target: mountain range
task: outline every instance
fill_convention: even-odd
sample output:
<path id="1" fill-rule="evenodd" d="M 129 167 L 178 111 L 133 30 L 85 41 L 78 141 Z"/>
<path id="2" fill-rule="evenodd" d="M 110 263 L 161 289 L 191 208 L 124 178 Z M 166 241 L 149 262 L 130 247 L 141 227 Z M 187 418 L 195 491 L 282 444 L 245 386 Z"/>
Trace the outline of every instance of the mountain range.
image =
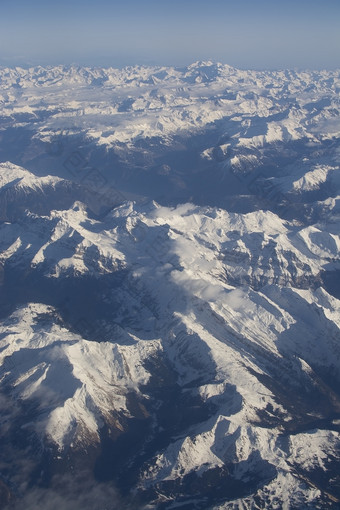
<path id="1" fill-rule="evenodd" d="M 125 69 L 68 67 L 0 68 L 0 448 L 0 504 L 9 509 L 196 509 L 209 510 L 339 508 L 340 496 L 340 270 L 339 71 L 245 71 L 210 62 L 197 62 L 185 68 L 131 67 Z"/>

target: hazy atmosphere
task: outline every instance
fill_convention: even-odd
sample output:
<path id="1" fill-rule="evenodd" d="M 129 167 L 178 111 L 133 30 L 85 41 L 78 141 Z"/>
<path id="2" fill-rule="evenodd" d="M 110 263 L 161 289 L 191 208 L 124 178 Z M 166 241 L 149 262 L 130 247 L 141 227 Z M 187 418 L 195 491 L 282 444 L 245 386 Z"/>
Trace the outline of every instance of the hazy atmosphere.
<path id="1" fill-rule="evenodd" d="M 261 1 L 242 0 L 238 1 L 220 0 L 203 1 L 199 0 L 172 1 L 136 0 L 115 1 L 101 0 L 95 2 L 87 0 L 60 1 L 22 0 L 0 0 L 0 65 L 70 64 L 119 66 L 139 64 L 154 65 L 186 65 L 196 60 L 209 59 L 238 67 L 258 69 L 297 68 L 331 69 L 339 66 L 340 35 L 339 30 L 340 4 L 337 0 Z"/>

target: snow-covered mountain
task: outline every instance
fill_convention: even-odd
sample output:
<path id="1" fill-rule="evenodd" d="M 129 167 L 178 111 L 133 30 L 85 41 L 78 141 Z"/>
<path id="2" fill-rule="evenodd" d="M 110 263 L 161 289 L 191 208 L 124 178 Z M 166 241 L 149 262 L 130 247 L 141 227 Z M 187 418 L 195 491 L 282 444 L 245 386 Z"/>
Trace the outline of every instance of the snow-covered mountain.
<path id="1" fill-rule="evenodd" d="M 210 62 L 197 62 L 186 68 L 131 67 L 120 70 L 70 67 L 16 69 L 0 68 L 0 115 L 2 124 L 0 158 L 22 166 L 40 176 L 51 174 L 78 182 L 85 182 L 98 191 L 109 183 L 121 191 L 154 199 L 164 205 L 193 201 L 202 205 L 211 205 L 229 209 L 232 201 L 235 212 L 246 212 L 265 207 L 277 212 L 283 197 L 297 209 L 295 202 L 309 204 L 318 192 L 318 200 L 339 196 L 339 150 L 337 142 L 340 130 L 339 119 L 339 71 L 301 72 L 286 71 L 276 72 L 243 71 Z M 290 215 L 308 217 L 306 206 Z"/>
<path id="2" fill-rule="evenodd" d="M 215 509 L 290 508 L 337 508 L 340 500 L 340 349 L 339 72 L 246 72 L 219 64 L 201 62 L 184 69 L 135 67 L 121 70 L 76 68 L 1 69 L 1 157 L 14 161 L 0 163 L 0 448 L 0 503 L 9 508 L 48 508 L 53 498 L 61 508 Z M 88 500 L 83 500 L 84 487 L 88 487 Z"/>

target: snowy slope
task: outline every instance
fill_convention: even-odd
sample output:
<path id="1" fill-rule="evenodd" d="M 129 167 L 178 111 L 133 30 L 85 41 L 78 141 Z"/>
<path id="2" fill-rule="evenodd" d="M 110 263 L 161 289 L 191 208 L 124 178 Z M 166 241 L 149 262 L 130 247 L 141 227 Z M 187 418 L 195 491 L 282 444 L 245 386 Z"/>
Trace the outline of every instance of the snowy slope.
<path id="1" fill-rule="evenodd" d="M 268 212 L 261 211 L 244 215 L 186 204 L 175 208 L 166 208 L 154 203 L 143 206 L 127 203 L 115 209 L 100 221 L 88 218 L 83 206 L 79 202 L 69 211 L 53 211 L 48 218 L 30 214 L 18 224 L 3 223 L 0 237 L 1 261 L 9 282 L 25 300 L 37 295 L 41 304 L 24 304 L 3 323 L 2 359 L 4 363 L 3 383 L 11 386 L 10 395 L 22 402 L 33 402 L 41 412 L 33 422 L 30 415 L 24 429 L 34 430 L 40 441 L 50 441 L 60 452 L 100 443 L 104 424 L 114 436 L 129 430 L 129 419 L 137 417 L 151 422 L 148 442 L 157 442 L 156 427 L 169 428 L 164 445 L 158 453 L 155 445 L 141 464 L 139 486 L 151 499 L 174 490 L 170 482 L 180 479 L 186 488 L 187 476 L 226 476 L 232 485 L 241 480 L 237 494 L 243 495 L 245 479 L 254 488 L 270 479 L 269 490 L 277 497 L 281 486 L 281 501 L 319 501 L 324 492 L 305 485 L 304 473 L 323 468 L 320 455 L 338 455 L 340 402 L 334 382 L 340 380 L 339 301 L 322 289 L 320 274 L 325 266 L 339 260 L 339 236 L 309 227 L 300 229 Z M 165 424 L 157 393 L 164 383 L 155 381 L 155 362 L 174 372 L 184 423 Z M 92 295 L 90 307 L 80 299 L 81 312 L 72 300 L 65 305 L 60 294 L 65 276 L 69 279 L 84 278 Z M 302 450 L 305 436 L 319 456 L 307 464 Z M 184 410 L 191 400 L 203 410 L 196 417 L 186 417 Z M 12 278 L 13 267 L 18 275 L 25 274 L 24 283 Z M 176 497 L 187 499 L 193 490 L 187 488 Z M 97 280 L 103 275 L 104 281 L 92 290 L 91 278 Z M 230 499 L 235 493 L 224 489 L 220 497 Z M 327 432 L 326 446 L 318 440 Z M 32 287 L 39 281 L 39 294 Z M 282 440 L 285 436 L 293 438 L 288 443 Z M 319 429 L 314 441 L 312 430 Z"/>
<path id="2" fill-rule="evenodd" d="M 142 366 L 143 360 L 157 349 L 157 342 L 141 342 L 133 341 L 134 345 L 128 348 L 128 356 L 126 357 L 127 348 L 110 343 L 89 342 L 61 326 L 56 311 L 50 307 L 39 304 L 30 304 L 17 310 L 3 323 L 2 334 L 6 333 L 6 343 L 1 354 L 2 363 L 6 360 L 4 366 L 14 368 L 4 373 L 2 383 L 13 385 L 12 396 L 19 402 L 35 402 L 37 416 L 35 420 L 26 424 L 27 429 L 32 429 L 42 438 L 52 441 L 62 449 L 72 444 L 79 447 L 99 440 L 99 429 L 106 420 L 114 429 L 123 430 L 119 415 L 123 417 L 129 416 L 126 395 L 148 381 L 149 375 Z M 48 332 L 46 328 L 46 320 L 49 320 Z"/>
<path id="3" fill-rule="evenodd" d="M 102 195 L 92 189 L 85 183 L 75 183 L 70 180 L 60 178 L 56 176 L 47 176 L 39 177 L 25 169 L 9 162 L 4 163 L 0 163 L 0 221 L 16 221 L 25 215 L 25 211 L 43 215 L 49 214 L 54 208 L 63 209 L 68 208 L 73 206 L 75 199 L 85 202 L 92 212 L 92 213 L 99 214 L 103 211 L 107 210 L 107 205 L 103 199 Z M 116 194 L 110 202 L 110 206 L 116 205 L 122 201 L 120 195 Z"/>

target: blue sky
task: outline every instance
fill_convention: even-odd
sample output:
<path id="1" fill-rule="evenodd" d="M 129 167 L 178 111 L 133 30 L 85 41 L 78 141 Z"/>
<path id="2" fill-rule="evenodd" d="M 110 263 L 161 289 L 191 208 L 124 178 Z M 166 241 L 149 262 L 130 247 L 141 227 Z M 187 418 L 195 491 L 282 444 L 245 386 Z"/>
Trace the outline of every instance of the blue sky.
<path id="1" fill-rule="evenodd" d="M 290 68 L 326 69 L 340 67 L 340 0 L 205 0 L 124 0 L 67 0 L 0 0 L 0 64 L 80 64 L 121 66 L 135 64 L 185 65 L 197 60 L 210 59 L 243 68 L 267 69 Z"/>

